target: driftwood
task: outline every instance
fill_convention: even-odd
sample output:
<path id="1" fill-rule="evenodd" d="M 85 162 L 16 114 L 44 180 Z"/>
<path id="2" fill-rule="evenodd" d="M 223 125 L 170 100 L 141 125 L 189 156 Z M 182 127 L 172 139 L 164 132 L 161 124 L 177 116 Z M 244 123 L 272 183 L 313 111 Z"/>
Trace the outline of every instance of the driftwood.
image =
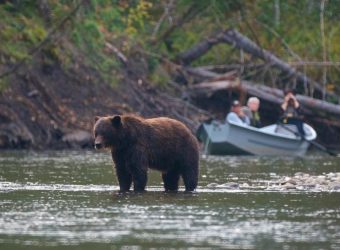
<path id="1" fill-rule="evenodd" d="M 335 96 L 334 94 L 325 90 L 320 84 L 313 80 L 309 78 L 304 74 L 298 71 L 293 67 L 276 56 L 268 51 L 263 49 L 247 37 L 243 35 L 234 29 L 229 29 L 211 37 L 203 40 L 188 50 L 178 55 L 177 60 L 186 66 L 203 55 L 211 49 L 215 45 L 222 43 L 227 43 L 252 55 L 265 61 L 269 65 L 278 69 L 291 78 L 295 78 L 299 83 L 304 84 L 309 84 L 310 88 L 314 88 L 321 93 L 325 92 L 328 96 Z"/>
<path id="2" fill-rule="evenodd" d="M 192 97 L 195 98 L 212 95 L 215 91 L 230 89 L 240 89 L 246 92 L 250 95 L 259 97 L 259 98 L 264 100 L 278 105 L 283 102 L 283 92 L 280 90 L 249 82 L 250 81 L 228 80 L 219 80 L 221 81 L 209 82 L 205 82 L 195 85 L 191 87 L 189 92 Z M 320 100 L 300 95 L 297 95 L 297 99 L 301 104 L 302 108 L 306 110 L 305 113 L 312 114 L 309 110 L 313 110 L 332 115 L 337 115 L 340 119 L 340 105 L 333 104 Z"/>
<path id="3" fill-rule="evenodd" d="M 114 54 L 119 61 L 125 66 L 127 66 L 127 63 L 128 61 L 126 57 L 117 47 L 112 44 L 108 42 L 105 42 L 105 45 L 108 50 L 114 53 Z"/>
<path id="4" fill-rule="evenodd" d="M 210 78 L 210 80 L 190 86 L 188 92 L 192 99 L 197 99 L 209 97 L 218 91 L 225 90 L 244 91 L 249 95 L 258 97 L 262 100 L 278 105 L 282 104 L 284 95 L 282 90 L 258 84 L 249 81 L 241 80 L 237 78 L 233 79 L 222 79 L 220 74 L 208 71 L 206 73 L 202 68 L 201 70 L 194 72 L 204 78 Z M 303 113 L 307 115 L 311 115 L 316 113 L 319 118 L 326 117 L 329 119 L 332 124 L 340 125 L 339 122 L 332 122 L 332 116 L 337 121 L 340 117 L 340 105 L 336 105 L 328 102 L 301 95 L 297 95 L 297 98 L 300 103 Z M 190 69 L 191 73 L 195 69 Z"/>

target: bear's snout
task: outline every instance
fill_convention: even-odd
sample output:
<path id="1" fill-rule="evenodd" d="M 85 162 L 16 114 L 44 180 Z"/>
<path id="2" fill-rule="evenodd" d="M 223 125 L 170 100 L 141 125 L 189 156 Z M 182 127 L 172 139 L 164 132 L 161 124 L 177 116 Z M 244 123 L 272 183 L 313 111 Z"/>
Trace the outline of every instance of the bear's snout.
<path id="1" fill-rule="evenodd" d="M 103 140 L 102 136 L 97 136 L 95 139 L 94 143 L 95 149 L 100 149 L 104 147 Z"/>

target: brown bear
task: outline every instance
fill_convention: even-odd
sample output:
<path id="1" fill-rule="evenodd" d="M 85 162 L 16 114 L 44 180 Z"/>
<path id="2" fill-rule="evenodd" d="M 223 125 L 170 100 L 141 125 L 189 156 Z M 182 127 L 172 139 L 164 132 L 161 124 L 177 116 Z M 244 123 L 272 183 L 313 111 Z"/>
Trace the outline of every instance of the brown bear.
<path id="1" fill-rule="evenodd" d="M 128 191 L 133 181 L 134 187 L 134 191 L 144 191 L 147 181 L 147 172 L 148 168 L 155 169 L 161 171 L 165 190 L 168 191 L 177 191 L 178 187 L 179 177 L 182 176 L 186 191 L 194 191 L 197 186 L 199 170 L 199 157 L 198 142 L 189 129 L 182 123 L 176 120 L 164 117 L 146 119 L 133 115 L 114 115 L 116 116 L 96 117 L 93 131 L 95 140 L 95 149 L 110 148 L 116 171 L 121 192 Z"/>

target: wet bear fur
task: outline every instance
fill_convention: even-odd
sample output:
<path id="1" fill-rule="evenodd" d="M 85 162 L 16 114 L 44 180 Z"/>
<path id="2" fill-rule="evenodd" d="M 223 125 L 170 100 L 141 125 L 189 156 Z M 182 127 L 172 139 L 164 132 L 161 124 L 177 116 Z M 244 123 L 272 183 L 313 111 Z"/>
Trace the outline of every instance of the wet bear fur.
<path id="1" fill-rule="evenodd" d="M 189 129 L 182 123 L 176 120 L 164 117 L 146 119 L 132 115 L 114 115 L 116 116 L 96 117 L 93 131 L 95 140 L 95 146 L 97 149 L 104 148 L 109 148 L 111 151 L 120 188 L 122 192 L 130 190 L 132 183 L 135 191 L 144 191 L 147 183 L 147 172 L 148 168 L 161 171 L 165 190 L 168 191 L 178 191 L 179 181 L 180 175 L 182 177 L 186 191 L 194 191 L 197 186 L 199 170 L 199 157 L 198 142 Z"/>

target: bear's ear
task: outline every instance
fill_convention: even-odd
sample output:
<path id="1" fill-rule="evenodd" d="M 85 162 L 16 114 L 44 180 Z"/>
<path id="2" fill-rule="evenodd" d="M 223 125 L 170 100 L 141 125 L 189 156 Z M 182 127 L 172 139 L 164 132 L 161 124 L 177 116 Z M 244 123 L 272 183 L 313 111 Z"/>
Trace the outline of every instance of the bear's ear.
<path id="1" fill-rule="evenodd" d="M 121 125 L 121 116 L 117 115 L 115 117 L 114 115 L 111 119 L 111 122 L 114 127 L 119 128 Z"/>
<path id="2" fill-rule="evenodd" d="M 101 118 L 99 116 L 95 116 L 95 122 L 96 122 Z"/>

